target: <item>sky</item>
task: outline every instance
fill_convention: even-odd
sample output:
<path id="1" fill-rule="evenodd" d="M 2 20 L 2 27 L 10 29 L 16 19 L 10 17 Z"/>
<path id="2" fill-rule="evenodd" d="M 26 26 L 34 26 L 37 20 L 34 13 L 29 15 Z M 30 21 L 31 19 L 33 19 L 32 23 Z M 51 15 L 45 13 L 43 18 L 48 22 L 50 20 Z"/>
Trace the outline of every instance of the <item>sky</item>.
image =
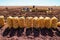
<path id="1" fill-rule="evenodd" d="M 0 6 L 34 6 L 32 5 L 39 6 L 60 6 L 60 0 L 0 0 Z"/>

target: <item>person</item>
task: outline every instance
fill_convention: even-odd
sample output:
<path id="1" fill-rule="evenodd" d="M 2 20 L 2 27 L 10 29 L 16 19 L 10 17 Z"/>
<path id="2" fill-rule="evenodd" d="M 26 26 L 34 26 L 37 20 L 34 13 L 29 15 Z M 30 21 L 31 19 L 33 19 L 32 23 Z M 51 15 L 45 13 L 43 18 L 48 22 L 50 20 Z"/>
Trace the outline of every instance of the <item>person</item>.
<path id="1" fill-rule="evenodd" d="M 33 7 L 34 8 L 35 8 L 34 4 Z"/>

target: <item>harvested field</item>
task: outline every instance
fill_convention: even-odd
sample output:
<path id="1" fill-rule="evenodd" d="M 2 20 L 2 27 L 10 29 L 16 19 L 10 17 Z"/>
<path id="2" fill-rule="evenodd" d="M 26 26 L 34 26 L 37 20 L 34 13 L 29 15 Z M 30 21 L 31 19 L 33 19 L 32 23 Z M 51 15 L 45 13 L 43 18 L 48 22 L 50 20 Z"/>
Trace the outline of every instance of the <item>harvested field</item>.
<path id="1" fill-rule="evenodd" d="M 57 29 L 55 30 L 54 29 L 46 29 L 45 27 L 44 29 L 38 29 L 40 31 L 36 32 L 37 30 L 35 30 L 32 32 L 32 34 L 29 35 L 29 36 L 26 35 L 27 33 L 26 33 L 26 28 L 24 28 L 24 32 L 20 36 L 19 35 L 17 35 L 17 30 L 15 34 L 13 37 L 10 37 L 9 33 L 7 36 L 3 36 L 3 34 L 5 35 L 6 32 L 4 33 L 5 29 L 7 28 L 7 24 L 5 23 L 4 27 L 0 28 L 0 40 L 60 40 L 60 27 L 58 27 L 58 30 Z M 31 16 L 34 17 L 34 16 L 38 16 L 39 17 L 39 16 L 42 16 L 45 17 L 48 16 L 48 17 L 53 17 L 53 16 L 56 16 L 59 20 L 60 21 L 60 9 L 58 9 L 57 7 L 53 7 L 55 11 L 55 12 L 52 12 L 52 13 L 45 13 L 45 12 L 22 12 L 20 11 L 20 8 L 16 7 L 15 8 L 12 8 L 10 9 L 10 6 L 8 10 L 5 9 L 5 7 L 3 7 L 4 9 L 2 9 L 0 10 L 0 15 L 2 15 L 5 16 L 5 20 L 8 16 L 17 16 L 20 17 L 20 16 L 24 16 L 27 17 L 27 16 Z M 28 33 L 32 31 L 28 31 Z M 40 8 L 40 7 L 39 8 Z M 60 7 L 59 8 L 60 8 Z M 18 30 L 18 29 L 17 29 Z M 20 32 L 21 33 L 21 32 Z M 37 36 L 36 36 L 37 35 Z"/>

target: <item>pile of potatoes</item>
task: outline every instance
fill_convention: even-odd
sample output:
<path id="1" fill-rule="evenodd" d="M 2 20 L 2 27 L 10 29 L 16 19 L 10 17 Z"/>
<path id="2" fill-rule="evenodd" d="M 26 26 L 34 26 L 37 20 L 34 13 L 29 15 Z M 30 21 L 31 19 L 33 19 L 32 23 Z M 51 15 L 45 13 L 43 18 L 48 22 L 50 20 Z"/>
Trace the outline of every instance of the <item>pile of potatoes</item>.
<path id="1" fill-rule="evenodd" d="M 18 16 L 14 17 L 11 16 L 7 17 L 6 21 L 7 20 L 6 22 L 9 28 L 11 28 L 11 27 L 15 28 L 15 29 L 19 27 L 22 28 L 32 28 L 30 27 L 35 28 L 54 28 L 54 29 L 58 27 L 59 25 L 60 27 L 60 22 L 58 22 L 58 18 L 55 17 L 55 16 L 51 18 L 49 17 L 41 17 L 43 16 L 37 17 L 16 17 Z M 0 26 L 1 28 L 4 24 L 5 23 L 4 16 L 0 16 Z"/>

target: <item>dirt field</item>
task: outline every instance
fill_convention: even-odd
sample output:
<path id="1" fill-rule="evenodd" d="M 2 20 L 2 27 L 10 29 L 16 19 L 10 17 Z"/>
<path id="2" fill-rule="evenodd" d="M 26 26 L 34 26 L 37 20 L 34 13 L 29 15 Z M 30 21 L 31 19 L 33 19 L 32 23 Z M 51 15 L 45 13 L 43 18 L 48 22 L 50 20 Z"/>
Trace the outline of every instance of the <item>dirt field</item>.
<path id="1" fill-rule="evenodd" d="M 6 28 L 5 27 L 7 27 L 7 25 L 5 24 L 4 27 L 0 29 L 0 40 L 60 40 L 60 31 L 59 30 L 53 30 L 53 29 L 50 29 L 49 31 L 48 29 L 42 29 L 39 32 L 36 32 L 36 31 L 35 32 L 33 31 L 32 34 L 29 35 L 29 36 L 26 36 L 26 28 L 24 28 L 24 32 L 21 34 L 21 36 L 18 37 L 16 33 L 13 37 L 10 37 L 9 34 L 7 36 L 2 36 L 4 31 L 5 31 Z M 55 12 L 49 13 L 48 14 L 44 12 L 22 12 L 20 11 L 20 8 L 23 8 L 23 7 L 14 7 L 14 6 L 13 7 L 8 7 L 8 10 L 6 8 L 2 6 L 0 7 L 0 15 L 4 15 L 5 16 L 5 20 L 8 16 L 18 16 L 19 18 L 20 16 L 25 16 L 26 17 L 26 16 L 33 16 L 34 17 L 34 16 L 38 16 L 39 17 L 39 16 L 43 16 L 44 18 L 45 16 L 49 16 L 50 17 L 56 16 L 59 20 L 60 21 L 60 7 L 56 7 L 54 6 L 52 8 L 54 8 Z M 41 7 L 37 7 L 37 8 L 51 8 L 47 6 L 47 7 L 43 7 L 41 6 Z M 28 31 L 28 33 L 32 31 Z M 34 35 L 34 34 L 36 34 Z M 60 28 L 59 29 L 60 29 Z M 47 30 L 48 30 L 48 31 Z M 17 33 L 17 32 L 16 32 Z M 37 33 L 37 34 L 36 33 Z M 37 35 L 37 36 L 36 36 Z"/>

